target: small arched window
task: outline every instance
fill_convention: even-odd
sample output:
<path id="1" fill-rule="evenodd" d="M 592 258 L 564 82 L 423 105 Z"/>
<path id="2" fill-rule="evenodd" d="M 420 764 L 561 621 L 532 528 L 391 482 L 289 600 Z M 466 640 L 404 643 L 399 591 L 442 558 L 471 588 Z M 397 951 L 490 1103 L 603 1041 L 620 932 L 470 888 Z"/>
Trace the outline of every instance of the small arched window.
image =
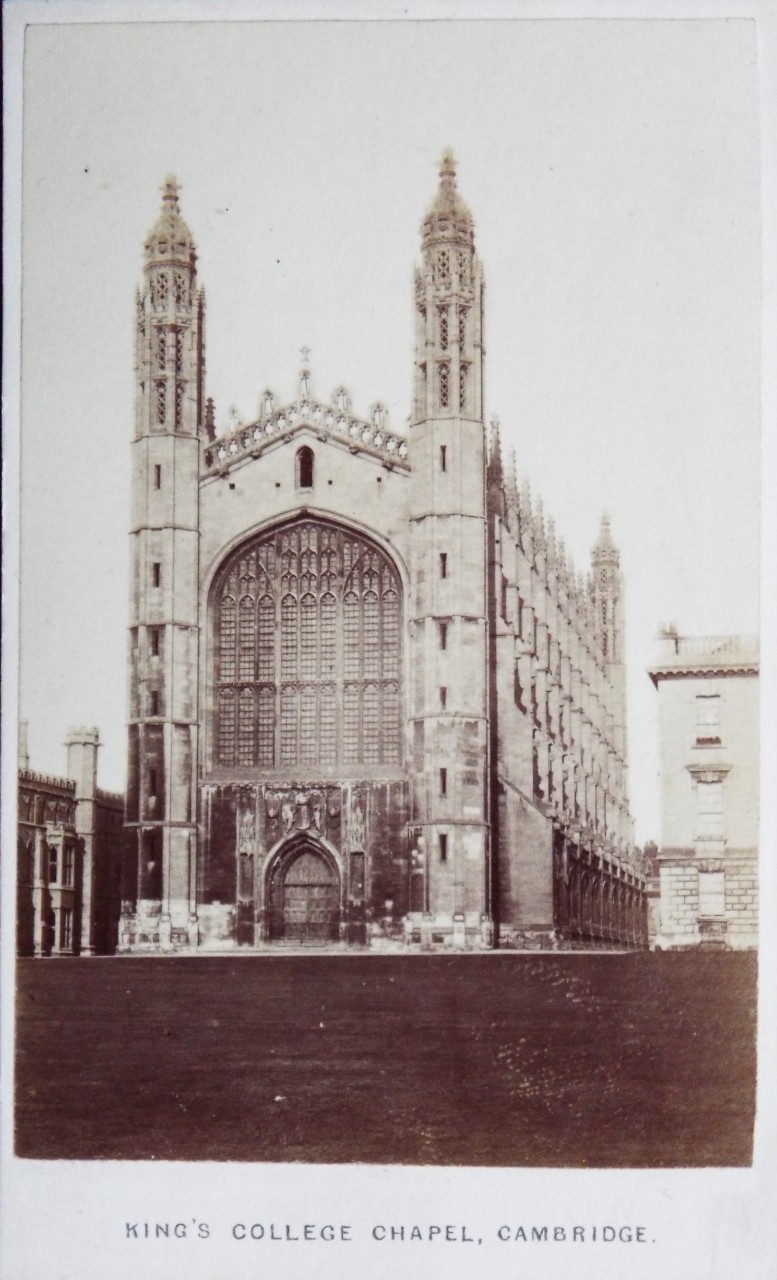
<path id="1" fill-rule="evenodd" d="M 296 479 L 297 487 L 302 488 L 312 488 L 314 481 L 314 454 L 312 449 L 307 446 L 303 446 L 298 451 L 296 457 Z"/>

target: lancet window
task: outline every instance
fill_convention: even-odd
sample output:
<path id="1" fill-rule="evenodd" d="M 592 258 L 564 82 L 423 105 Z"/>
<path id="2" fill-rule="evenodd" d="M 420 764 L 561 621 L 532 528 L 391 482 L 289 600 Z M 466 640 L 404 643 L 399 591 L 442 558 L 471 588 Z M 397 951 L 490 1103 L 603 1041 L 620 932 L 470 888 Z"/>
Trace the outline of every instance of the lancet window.
<path id="1" fill-rule="evenodd" d="M 322 521 L 300 520 L 259 538 L 228 560 L 217 581 L 214 600 L 215 710 L 214 755 L 217 766 L 276 768 L 294 765 L 395 764 L 401 761 L 401 583 L 395 567 L 383 552 L 367 540 Z"/>

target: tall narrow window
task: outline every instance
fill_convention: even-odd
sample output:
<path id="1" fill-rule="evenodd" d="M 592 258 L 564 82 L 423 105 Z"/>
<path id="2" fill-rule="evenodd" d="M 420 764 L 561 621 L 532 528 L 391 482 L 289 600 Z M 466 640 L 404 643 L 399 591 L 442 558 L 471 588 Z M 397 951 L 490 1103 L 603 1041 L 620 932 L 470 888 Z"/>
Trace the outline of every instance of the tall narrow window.
<path id="1" fill-rule="evenodd" d="M 441 767 L 439 773 L 440 795 L 444 797 L 447 795 L 447 768 Z"/>
<path id="2" fill-rule="evenodd" d="M 439 556 L 440 562 L 440 577 L 443 579 L 447 578 L 447 553 L 443 552 Z"/>
<path id="3" fill-rule="evenodd" d="M 244 688 L 240 691 L 238 707 L 238 765 L 253 766 L 255 756 L 254 691 L 249 688 Z"/>
<path id="4" fill-rule="evenodd" d="M 440 445 L 440 469 L 443 473 L 447 471 L 447 445 Z"/>
<path id="5" fill-rule="evenodd" d="M 61 945 L 62 949 L 69 950 L 72 946 L 72 908 L 63 908 L 61 915 Z"/>
<path id="6" fill-rule="evenodd" d="M 465 411 L 467 404 L 467 380 L 468 370 L 466 364 L 461 364 L 459 371 L 459 407 L 460 411 Z"/>
<path id="7" fill-rule="evenodd" d="M 440 687 L 439 691 L 439 695 L 440 705 L 442 709 L 445 709 L 447 705 L 447 694 L 448 692 L 447 687 Z"/>
<path id="8" fill-rule="evenodd" d="M 156 384 L 156 415 L 158 424 L 164 424 L 166 417 L 166 384 L 161 381 Z"/>
<path id="9" fill-rule="evenodd" d="M 164 329 L 157 330 L 157 367 L 159 371 L 164 371 L 166 364 L 166 335 Z"/>
<path id="10" fill-rule="evenodd" d="M 441 308 L 439 313 L 440 348 L 444 351 L 448 350 L 449 338 L 448 312 L 447 308 Z"/>
<path id="11" fill-rule="evenodd" d="M 175 388 L 175 399 L 174 412 L 175 428 L 180 430 L 183 420 L 184 385 L 180 382 L 177 382 Z"/>
<path id="12" fill-rule="evenodd" d="M 298 451 L 296 456 L 297 476 L 296 480 L 298 488 L 312 488 L 314 483 L 314 457 L 313 450 L 307 446 L 303 446 Z"/>
<path id="13" fill-rule="evenodd" d="M 158 691 L 154 690 L 150 694 L 150 714 L 153 718 L 159 716 L 160 712 L 160 700 Z"/>
<path id="14" fill-rule="evenodd" d="M 458 335 L 460 348 L 465 347 L 466 335 L 467 308 L 460 308 L 458 315 Z"/>
<path id="15" fill-rule="evenodd" d="M 447 833 L 440 833 L 438 837 L 439 861 L 443 863 L 447 862 L 448 852 L 448 837 Z"/>
<path id="16" fill-rule="evenodd" d="M 239 608 L 238 665 L 238 679 L 242 681 L 252 681 L 255 677 L 255 628 L 256 618 L 253 601 L 250 596 L 245 596 L 240 599 Z"/>
<path id="17" fill-rule="evenodd" d="M 160 464 L 155 464 L 154 469 L 154 486 L 156 490 L 160 490 L 161 488 L 162 469 Z"/>
<path id="18" fill-rule="evenodd" d="M 720 917 L 725 915 L 725 871 L 719 871 L 701 871 L 698 877 L 699 899 L 699 916 L 704 917 L 716 916 Z"/>
<path id="19" fill-rule="evenodd" d="M 448 407 L 449 403 L 449 366 L 446 362 L 439 365 L 439 398 L 440 406 L 444 408 Z"/>
<path id="20" fill-rule="evenodd" d="M 696 700 L 696 736 L 698 745 L 716 745 L 720 743 L 720 695 L 697 695 Z"/>
<path id="21" fill-rule="evenodd" d="M 152 585 L 156 588 L 160 587 L 161 583 L 161 562 L 153 562 L 152 567 Z"/>
<path id="22" fill-rule="evenodd" d="M 183 333 L 179 330 L 175 332 L 175 367 L 176 373 L 182 373 L 183 369 Z"/>
<path id="23" fill-rule="evenodd" d="M 723 785 L 721 781 L 711 782 L 701 782 L 697 784 L 698 825 L 698 837 L 720 838 L 723 832 Z"/>
<path id="24" fill-rule="evenodd" d="M 500 599 L 501 615 L 502 619 L 506 622 L 509 620 L 508 615 L 508 582 L 506 577 L 502 574 L 501 581 L 501 601 Z"/>
<path id="25" fill-rule="evenodd" d="M 443 651 L 447 648 L 448 628 L 448 622 L 439 622 L 439 631 L 440 647 Z"/>
<path id="26" fill-rule="evenodd" d="M 265 687 L 259 691 L 257 731 L 257 764 L 264 767 L 272 767 L 275 759 L 275 732 L 274 711 L 275 697 L 272 689 Z"/>
<path id="27" fill-rule="evenodd" d="M 150 767 L 148 775 L 148 789 L 150 797 L 155 797 L 157 793 L 157 784 L 158 780 L 156 767 Z"/>
<path id="28" fill-rule="evenodd" d="M 148 629 L 149 645 L 149 651 L 151 656 L 159 656 L 160 652 L 160 632 L 158 628 L 152 628 L 154 627 Z"/>
<path id="29" fill-rule="evenodd" d="M 72 887 L 74 878 L 74 852 L 72 846 L 66 846 L 63 852 L 63 885 Z"/>
<path id="30" fill-rule="evenodd" d="M 49 862 L 48 879 L 49 883 L 56 883 L 58 880 L 58 849 L 54 846 L 49 846 Z"/>

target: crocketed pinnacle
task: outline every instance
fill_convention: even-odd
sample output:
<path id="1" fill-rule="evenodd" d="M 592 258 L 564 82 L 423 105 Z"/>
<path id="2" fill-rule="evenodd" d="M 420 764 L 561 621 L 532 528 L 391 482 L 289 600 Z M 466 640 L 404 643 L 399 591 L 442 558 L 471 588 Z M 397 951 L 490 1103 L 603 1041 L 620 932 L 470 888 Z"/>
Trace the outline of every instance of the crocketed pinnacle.
<path id="1" fill-rule="evenodd" d="M 180 187 L 174 175 L 168 175 L 162 187 L 162 206 L 158 217 L 146 240 L 145 249 L 147 260 L 157 262 L 168 260 L 172 257 L 179 259 L 193 254 L 194 244 L 188 227 L 181 215 L 178 195 Z"/>
<path id="2" fill-rule="evenodd" d="M 447 148 L 442 157 L 439 170 L 440 182 L 436 195 L 424 219 L 422 230 L 424 243 L 433 240 L 452 240 L 472 242 L 473 230 L 473 220 L 469 208 L 459 194 L 456 183 L 456 165 L 452 151 Z"/>
<path id="3" fill-rule="evenodd" d="M 599 536 L 592 552 L 592 564 L 598 567 L 606 564 L 619 565 L 619 552 L 613 541 L 611 533 L 609 516 L 606 512 L 602 514 Z"/>

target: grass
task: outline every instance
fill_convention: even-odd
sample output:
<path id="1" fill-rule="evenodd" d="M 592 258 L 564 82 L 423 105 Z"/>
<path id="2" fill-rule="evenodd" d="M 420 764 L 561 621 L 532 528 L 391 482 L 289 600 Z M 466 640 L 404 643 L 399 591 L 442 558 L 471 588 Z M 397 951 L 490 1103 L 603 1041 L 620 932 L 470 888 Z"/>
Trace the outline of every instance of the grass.
<path id="1" fill-rule="evenodd" d="M 626 955 L 264 956 L 18 961 L 17 1003 L 16 1150 L 31 1158 L 348 1162 L 568 1167 L 745 1165 L 750 1162 L 754 1112 L 756 962 L 754 956 L 714 953 Z"/>

